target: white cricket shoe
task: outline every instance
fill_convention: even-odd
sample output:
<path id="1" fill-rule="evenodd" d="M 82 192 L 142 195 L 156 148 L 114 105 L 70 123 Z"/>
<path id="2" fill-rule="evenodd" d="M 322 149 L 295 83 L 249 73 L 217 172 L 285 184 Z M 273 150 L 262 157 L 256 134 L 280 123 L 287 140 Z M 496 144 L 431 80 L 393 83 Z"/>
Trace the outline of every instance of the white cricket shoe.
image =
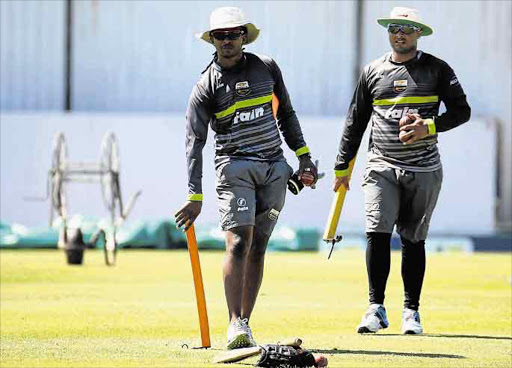
<path id="1" fill-rule="evenodd" d="M 255 340 L 253 339 L 252 332 L 248 324 L 248 319 L 241 319 L 239 316 L 236 320 L 229 324 L 227 332 L 227 350 L 257 346 Z"/>
<path id="2" fill-rule="evenodd" d="M 374 333 L 381 329 L 387 328 L 390 325 L 387 319 L 386 310 L 382 304 L 371 304 L 368 309 L 363 316 L 361 322 L 358 326 L 357 332 L 361 334 L 366 333 Z"/>
<path id="3" fill-rule="evenodd" d="M 419 312 L 408 308 L 404 308 L 402 316 L 402 334 L 422 334 L 423 332 L 422 326 L 421 324 Z"/>

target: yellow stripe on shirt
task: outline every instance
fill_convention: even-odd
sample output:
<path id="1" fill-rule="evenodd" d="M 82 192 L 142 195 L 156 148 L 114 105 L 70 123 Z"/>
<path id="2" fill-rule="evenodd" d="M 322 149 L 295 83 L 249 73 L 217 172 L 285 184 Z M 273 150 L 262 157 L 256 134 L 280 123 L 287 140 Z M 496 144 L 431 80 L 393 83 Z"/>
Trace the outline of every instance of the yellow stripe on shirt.
<path id="1" fill-rule="evenodd" d="M 431 103 L 439 101 L 439 96 L 411 96 L 407 97 L 398 97 L 390 99 L 379 99 L 381 100 L 376 99 L 372 102 L 374 106 L 392 105 L 401 104 L 412 104 Z"/>
<path id="2" fill-rule="evenodd" d="M 262 104 L 267 103 L 272 101 L 272 94 L 265 96 L 239 101 L 222 111 L 215 113 L 216 119 L 220 119 L 227 116 L 232 114 L 238 109 L 244 108 L 261 105 Z"/>

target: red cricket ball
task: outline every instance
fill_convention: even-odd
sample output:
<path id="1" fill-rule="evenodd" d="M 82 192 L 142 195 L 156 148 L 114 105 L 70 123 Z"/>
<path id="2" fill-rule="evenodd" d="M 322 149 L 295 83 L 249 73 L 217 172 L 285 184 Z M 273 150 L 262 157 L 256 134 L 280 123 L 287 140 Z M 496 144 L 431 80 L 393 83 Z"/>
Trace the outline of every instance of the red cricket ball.
<path id="1" fill-rule="evenodd" d="M 326 357 L 322 355 L 319 355 L 315 357 L 315 367 L 327 367 L 328 363 L 328 361 Z"/>
<path id="2" fill-rule="evenodd" d="M 314 175 L 310 172 L 304 172 L 301 177 L 301 182 L 306 186 L 311 186 L 313 183 L 315 179 Z"/>
<path id="3" fill-rule="evenodd" d="M 406 115 L 402 117 L 399 122 L 399 127 L 403 127 L 402 126 L 414 123 L 416 120 L 417 119 L 413 117 L 409 117 L 408 115 Z"/>

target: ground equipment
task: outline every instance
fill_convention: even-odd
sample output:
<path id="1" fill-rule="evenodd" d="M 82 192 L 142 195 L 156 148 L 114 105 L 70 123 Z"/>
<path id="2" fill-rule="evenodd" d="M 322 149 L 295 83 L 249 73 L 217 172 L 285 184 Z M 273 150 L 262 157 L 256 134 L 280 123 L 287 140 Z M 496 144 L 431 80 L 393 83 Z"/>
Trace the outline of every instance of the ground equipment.
<path id="1" fill-rule="evenodd" d="M 47 195 L 50 199 L 50 207 L 49 222 L 52 227 L 55 215 L 61 219 L 62 223 L 60 240 L 58 246 L 65 249 L 69 224 L 68 220 L 66 186 L 71 182 L 94 183 L 100 182 L 103 200 L 110 214 L 110 229 L 99 229 L 105 236 L 104 252 L 106 265 L 115 265 L 118 243 L 116 237 L 117 230 L 130 213 L 137 198 L 141 194 L 140 190 L 131 197 L 126 207 L 123 206 L 121 192 L 119 172 L 120 168 L 118 142 L 116 135 L 111 131 L 107 131 L 104 136 L 101 145 L 100 162 L 69 162 L 67 143 L 63 132 L 57 132 L 54 137 L 52 155 L 52 164 L 48 174 Z"/>

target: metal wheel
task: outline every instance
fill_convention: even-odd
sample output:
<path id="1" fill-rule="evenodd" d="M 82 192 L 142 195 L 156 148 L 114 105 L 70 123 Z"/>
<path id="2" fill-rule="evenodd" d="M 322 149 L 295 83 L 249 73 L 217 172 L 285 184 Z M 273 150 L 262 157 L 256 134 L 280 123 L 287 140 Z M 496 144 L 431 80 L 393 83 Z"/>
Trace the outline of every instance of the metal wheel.
<path id="1" fill-rule="evenodd" d="M 64 179 L 64 174 L 68 164 L 68 153 L 66 141 L 63 132 L 59 132 L 54 136 L 52 156 L 52 164 L 49 175 L 50 199 L 50 226 L 53 224 L 54 211 L 66 221 L 66 201 Z"/>
<path id="2" fill-rule="evenodd" d="M 119 180 L 119 153 L 117 139 L 114 133 L 110 131 L 104 135 L 102 142 L 100 162 L 101 178 L 100 176 L 102 194 L 104 202 L 110 212 L 111 216 L 112 233 L 107 235 L 104 248 L 105 256 L 105 261 L 107 265 L 114 265 L 117 251 L 116 228 L 116 207 L 119 207 L 119 213 L 122 214 Z"/>
<path id="3" fill-rule="evenodd" d="M 107 132 L 103 138 L 101 148 L 100 164 L 101 174 L 101 186 L 104 203 L 111 212 L 114 219 L 115 215 L 115 202 L 119 197 L 118 183 L 119 181 L 119 156 L 117 138 L 113 132 Z"/>

